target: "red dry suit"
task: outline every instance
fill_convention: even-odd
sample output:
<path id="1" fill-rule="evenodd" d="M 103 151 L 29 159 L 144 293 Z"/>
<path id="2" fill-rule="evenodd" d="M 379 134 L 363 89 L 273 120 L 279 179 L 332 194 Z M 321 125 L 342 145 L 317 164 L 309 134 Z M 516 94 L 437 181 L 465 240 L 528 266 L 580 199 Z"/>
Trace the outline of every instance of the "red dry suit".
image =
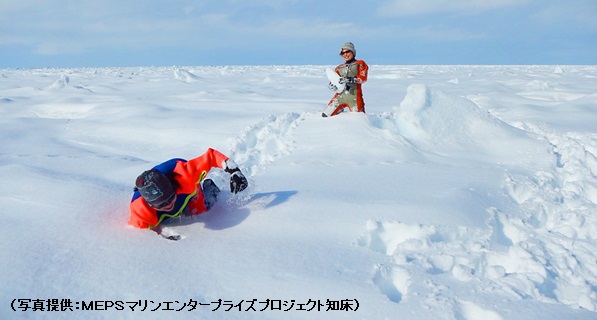
<path id="1" fill-rule="evenodd" d="M 343 92 L 335 94 L 328 104 L 328 109 L 330 106 L 335 109 L 330 115 L 332 116 L 338 114 L 345 108 L 349 108 L 350 111 L 365 112 L 365 104 L 363 98 L 361 87 L 363 83 L 367 81 L 368 73 L 368 65 L 362 60 L 353 59 L 353 60 L 347 62 L 339 65 L 335 68 L 335 72 L 346 79 L 354 78 L 354 83 L 346 83 L 347 87 Z"/>

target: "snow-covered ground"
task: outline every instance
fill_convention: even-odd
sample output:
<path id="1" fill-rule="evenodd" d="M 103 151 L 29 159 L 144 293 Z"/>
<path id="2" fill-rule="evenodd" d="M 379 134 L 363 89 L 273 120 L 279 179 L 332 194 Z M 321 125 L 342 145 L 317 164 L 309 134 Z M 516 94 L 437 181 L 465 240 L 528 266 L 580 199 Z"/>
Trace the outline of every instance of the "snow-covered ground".
<path id="1" fill-rule="evenodd" d="M 0 70 L 0 288 L 0 319 L 458 319 L 469 320 L 520 319 L 597 319 L 597 66 L 372 66 L 364 91 L 367 114 L 345 113 L 333 118 L 321 118 L 319 114 L 333 94 L 326 89 L 325 66 L 266 66 L 95 68 L 71 69 Z M 150 231 L 126 227 L 134 178 L 141 172 L 171 157 L 194 158 L 212 146 L 236 160 L 252 184 L 245 192 L 232 196 L 227 190 L 226 175 L 216 170 L 211 175 L 223 189 L 221 200 L 209 213 L 168 224 L 167 230 L 183 235 L 182 241 L 169 241 Z"/>

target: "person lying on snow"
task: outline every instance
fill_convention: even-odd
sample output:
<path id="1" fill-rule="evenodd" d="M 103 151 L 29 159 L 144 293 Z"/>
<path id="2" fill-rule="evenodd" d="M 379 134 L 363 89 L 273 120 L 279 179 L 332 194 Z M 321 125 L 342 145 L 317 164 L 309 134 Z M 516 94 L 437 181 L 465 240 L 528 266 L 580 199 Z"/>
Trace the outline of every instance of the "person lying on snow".
<path id="1" fill-rule="evenodd" d="M 136 179 L 134 191 L 130 204 L 130 213 L 129 224 L 136 228 L 149 229 L 161 234 L 160 223 L 168 219 L 184 216 L 198 215 L 210 209 L 215 204 L 220 190 L 212 179 L 204 179 L 212 168 L 220 168 L 230 174 L 230 191 L 235 194 L 247 188 L 248 182 L 234 161 L 215 149 L 209 148 L 204 154 L 191 160 L 177 158 L 166 161 L 140 174 Z"/>

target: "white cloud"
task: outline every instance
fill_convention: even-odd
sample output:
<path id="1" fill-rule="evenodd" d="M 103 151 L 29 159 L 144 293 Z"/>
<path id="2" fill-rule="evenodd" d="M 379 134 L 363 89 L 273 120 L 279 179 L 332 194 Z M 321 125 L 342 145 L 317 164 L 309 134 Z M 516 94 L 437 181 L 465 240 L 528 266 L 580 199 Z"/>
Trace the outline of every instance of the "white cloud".
<path id="1" fill-rule="evenodd" d="M 486 35 L 472 31 L 467 31 L 456 28 L 449 27 L 433 26 L 426 26 L 421 28 L 409 29 L 407 33 L 409 37 L 416 38 L 420 40 L 443 41 L 452 41 L 475 40 L 483 39 L 487 37 Z"/>
<path id="2" fill-rule="evenodd" d="M 533 15 L 530 17 L 546 25 L 552 25 L 559 26 L 566 24 L 567 28 L 578 29 L 590 32 L 594 32 L 597 31 L 597 2 L 593 0 L 577 0 L 574 6 L 566 3 L 555 2 L 540 9 Z"/>
<path id="3" fill-rule="evenodd" d="M 442 13 L 449 13 L 476 14 L 496 9 L 519 6 L 526 4 L 533 0 L 389 0 L 382 3 L 379 8 L 378 12 L 383 15 L 388 16 L 408 16 L 429 14 Z"/>

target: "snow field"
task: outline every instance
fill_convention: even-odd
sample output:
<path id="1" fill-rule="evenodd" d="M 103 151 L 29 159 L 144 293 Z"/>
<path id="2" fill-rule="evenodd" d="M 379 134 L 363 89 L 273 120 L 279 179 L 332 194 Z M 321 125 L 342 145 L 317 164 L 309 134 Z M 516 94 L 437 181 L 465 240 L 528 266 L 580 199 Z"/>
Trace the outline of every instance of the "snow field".
<path id="1" fill-rule="evenodd" d="M 208 303 L 219 299 L 358 299 L 361 308 L 356 312 L 316 313 L 286 312 L 196 312 L 214 318 L 302 318 L 391 319 L 398 315 L 407 319 L 529 319 L 551 317 L 577 319 L 594 318 L 597 311 L 595 239 L 597 199 L 597 153 L 595 68 L 588 66 L 372 66 L 369 81 L 364 86 L 368 114 L 345 114 L 323 120 L 319 114 L 331 95 L 325 88 L 325 66 L 199 67 L 42 70 L 2 70 L 4 80 L 0 88 L 0 177 L 7 182 L 0 187 L 0 203 L 5 221 L 1 231 L 3 243 L 0 301 L 5 307 L 15 298 L 28 298 L 197 300 Z M 195 157 L 211 146 L 233 157 L 252 183 L 247 192 L 234 196 L 226 192 L 213 210 L 197 218 L 176 220 L 166 228 L 184 236 L 175 244 L 147 232 L 126 227 L 131 185 L 138 172 L 171 157 Z M 85 313 L 87 318 L 178 318 L 176 313 L 143 314 L 112 310 L 105 313 Z M 70 318 L 78 313 L 28 313 L 31 318 Z M 210 176 L 226 191 L 227 176 L 215 171 Z M 2 306 L 0 315 L 11 317 L 16 313 Z"/>

